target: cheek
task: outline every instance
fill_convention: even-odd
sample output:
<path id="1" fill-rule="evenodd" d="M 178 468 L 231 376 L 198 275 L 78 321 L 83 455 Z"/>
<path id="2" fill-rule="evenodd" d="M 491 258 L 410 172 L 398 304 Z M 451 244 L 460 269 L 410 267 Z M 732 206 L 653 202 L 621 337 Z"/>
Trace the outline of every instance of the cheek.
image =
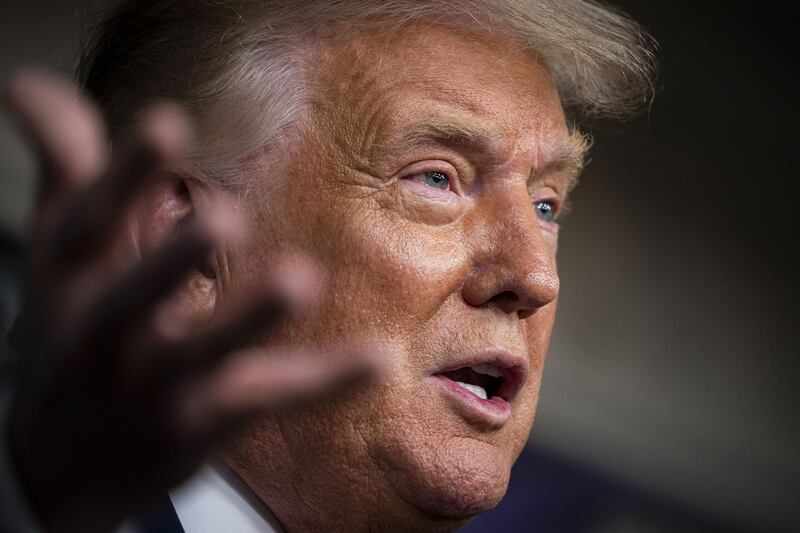
<path id="1" fill-rule="evenodd" d="M 556 319 L 558 303 L 557 298 L 538 310 L 529 317 L 522 321 L 525 338 L 531 357 L 532 369 L 541 372 L 541 367 L 544 362 Z"/>
<path id="2" fill-rule="evenodd" d="M 558 300 L 555 300 L 523 321 L 523 330 L 530 360 L 531 379 L 521 392 L 522 398 L 517 415 L 531 427 L 536 410 L 542 378 L 556 315 Z M 525 426 L 522 422 L 519 426 Z"/>
<path id="3" fill-rule="evenodd" d="M 413 223 L 394 212 L 376 208 L 355 207 L 331 214 L 331 221 L 318 231 L 325 236 L 326 244 L 315 247 L 314 251 L 328 274 L 327 304 L 339 317 L 347 316 L 358 322 L 362 331 L 371 327 L 406 338 L 432 317 L 451 293 L 459 288 L 465 274 L 466 253 L 456 228 L 446 230 Z"/>
<path id="4" fill-rule="evenodd" d="M 557 257 L 558 245 L 559 240 L 558 239 L 559 228 L 556 224 L 554 227 L 550 228 L 546 231 L 543 230 L 543 236 L 546 244 L 550 253 L 551 257 L 555 258 Z"/>

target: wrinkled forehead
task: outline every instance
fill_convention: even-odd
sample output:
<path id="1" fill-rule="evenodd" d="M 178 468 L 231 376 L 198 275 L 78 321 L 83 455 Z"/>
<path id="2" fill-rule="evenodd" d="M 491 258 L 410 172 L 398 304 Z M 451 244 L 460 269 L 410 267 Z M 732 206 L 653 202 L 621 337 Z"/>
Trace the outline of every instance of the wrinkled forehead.
<path id="1" fill-rule="evenodd" d="M 321 113 L 345 135 L 359 134 L 364 142 L 378 142 L 398 128 L 425 119 L 449 120 L 468 125 L 472 123 L 499 139 L 511 140 L 522 134 L 542 139 L 546 135 L 566 135 L 565 119 L 557 90 L 547 70 L 522 43 L 501 34 L 448 24 L 417 21 L 401 24 L 388 24 L 357 33 L 346 33 L 329 41 L 321 50 L 315 74 L 314 106 L 317 113 Z"/>

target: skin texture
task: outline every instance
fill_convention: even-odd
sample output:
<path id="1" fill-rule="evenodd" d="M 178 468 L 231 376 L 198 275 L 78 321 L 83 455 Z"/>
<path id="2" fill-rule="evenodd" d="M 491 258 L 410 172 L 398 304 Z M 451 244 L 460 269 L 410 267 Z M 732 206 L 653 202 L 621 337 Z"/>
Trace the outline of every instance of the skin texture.
<path id="1" fill-rule="evenodd" d="M 566 125 L 560 100 L 546 69 L 522 52 L 519 44 L 502 36 L 481 34 L 436 24 L 417 24 L 350 35 L 326 44 L 312 70 L 317 95 L 299 138 L 281 164 L 256 158 L 249 166 L 250 179 L 270 186 L 255 186 L 240 200 L 253 237 L 224 252 L 228 272 L 219 288 L 223 294 L 256 282 L 276 254 L 296 249 L 317 261 L 325 281 L 318 308 L 309 316 L 291 319 L 259 341 L 265 345 L 316 345 L 372 343 L 385 350 L 386 379 L 347 391 L 326 402 L 250 424 L 224 455 L 227 461 L 276 514 L 288 530 L 424 530 L 451 530 L 497 504 L 505 493 L 510 471 L 532 427 L 546 352 L 555 317 L 559 283 L 556 268 L 558 224 L 539 219 L 534 204 L 544 200 L 561 207 L 574 180 L 579 153 Z M 504 423 L 491 423 L 466 416 L 430 375 L 455 366 L 466 358 L 489 349 L 504 350 L 522 361 L 528 377 L 511 404 L 511 417 Z M 451 190 L 443 191 L 426 184 L 422 172 L 447 173 Z M 481 132 L 487 135 L 483 142 L 467 142 Z"/>
<path id="2" fill-rule="evenodd" d="M 545 215 L 541 203 L 560 209 L 579 169 L 584 144 L 567 130 L 560 103 L 548 73 L 509 39 L 434 24 L 387 25 L 325 41 L 309 70 L 315 96 L 305 121 L 280 144 L 268 147 L 244 164 L 245 189 L 222 189 L 185 165 L 182 156 L 189 129 L 181 112 L 167 104 L 146 111 L 109 155 L 99 112 L 63 82 L 46 74 L 21 73 L 4 89 L 4 102 L 35 147 L 41 163 L 42 183 L 32 226 L 27 303 L 11 335 L 21 362 L 9 411 L 7 446 L 22 490 L 37 520 L 49 531 L 109 531 L 187 477 L 225 442 L 223 457 L 276 514 L 288 531 L 451 530 L 499 502 L 533 421 L 544 359 L 554 320 L 558 286 L 555 262 L 558 226 Z M 445 386 L 437 373 L 474 363 L 488 351 L 503 351 L 517 366 L 520 387 L 504 417 L 479 416 Z M 381 356 L 383 372 L 376 377 L 375 356 Z"/>

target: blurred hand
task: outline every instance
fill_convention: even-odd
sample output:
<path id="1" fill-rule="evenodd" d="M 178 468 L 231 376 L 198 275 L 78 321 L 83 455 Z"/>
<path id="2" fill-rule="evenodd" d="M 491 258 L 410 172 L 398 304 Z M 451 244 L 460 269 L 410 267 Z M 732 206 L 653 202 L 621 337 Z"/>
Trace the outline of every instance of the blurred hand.
<path id="1" fill-rule="evenodd" d="M 43 178 L 32 222 L 27 285 L 27 303 L 13 333 L 20 366 L 9 417 L 9 447 L 18 477 L 35 514 L 47 531 L 107 531 L 191 474 L 203 462 L 210 450 L 249 417 L 303 400 L 318 399 L 370 373 L 370 360 L 354 352 L 344 357 L 242 351 L 254 338 L 306 303 L 316 281 L 309 266 L 296 258 L 292 268 L 277 269 L 264 289 L 239 300 L 238 307 L 220 310 L 201 331 L 188 327 L 163 301 L 185 281 L 187 274 L 202 264 L 222 240 L 237 238 L 241 225 L 223 204 L 192 217 L 163 247 L 139 258 L 119 253 L 126 217 L 163 170 L 180 164 L 189 133 L 184 116 L 173 106 L 160 105 L 146 111 L 110 158 L 98 111 L 64 82 L 46 74 L 27 73 L 16 76 L 6 88 L 6 104 L 37 150 Z"/>

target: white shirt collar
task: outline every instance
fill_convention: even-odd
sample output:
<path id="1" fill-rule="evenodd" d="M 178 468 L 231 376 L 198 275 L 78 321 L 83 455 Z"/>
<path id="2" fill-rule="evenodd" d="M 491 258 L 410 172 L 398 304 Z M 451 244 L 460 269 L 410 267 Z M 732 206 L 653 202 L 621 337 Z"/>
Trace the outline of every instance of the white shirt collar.
<path id="1" fill-rule="evenodd" d="M 186 533 L 217 533 L 221 531 L 231 531 L 239 533 L 282 533 L 283 529 L 268 507 L 252 492 L 237 475 L 224 465 L 204 466 L 194 477 L 170 492 L 170 497 L 180 521 Z"/>

